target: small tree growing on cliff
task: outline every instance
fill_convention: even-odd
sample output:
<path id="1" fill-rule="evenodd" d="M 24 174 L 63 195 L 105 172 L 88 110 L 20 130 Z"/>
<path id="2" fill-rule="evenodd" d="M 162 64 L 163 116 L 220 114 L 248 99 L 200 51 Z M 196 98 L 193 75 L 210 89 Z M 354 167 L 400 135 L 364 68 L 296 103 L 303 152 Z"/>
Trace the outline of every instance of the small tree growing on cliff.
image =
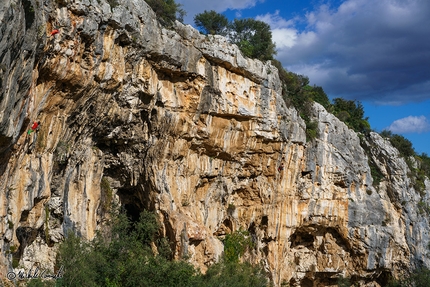
<path id="1" fill-rule="evenodd" d="M 186 14 L 185 10 L 181 8 L 182 5 L 175 2 L 175 0 L 145 0 L 149 6 L 150 6 L 157 16 L 160 23 L 164 26 L 171 26 L 175 20 L 182 22 L 183 18 Z"/>
<path id="2" fill-rule="evenodd" d="M 333 114 L 339 118 L 339 119 L 345 123 L 351 128 L 357 132 L 361 132 L 366 134 L 370 132 L 370 125 L 368 121 L 368 117 L 364 117 L 364 107 L 359 101 L 347 100 L 340 98 L 335 98 L 333 101 Z"/>
<path id="3" fill-rule="evenodd" d="M 205 11 L 194 16 L 194 21 L 195 25 L 201 30 L 202 30 L 204 34 L 211 34 L 226 35 L 229 22 L 227 18 L 223 15 L 213 10 L 209 11 Z"/>
<path id="4" fill-rule="evenodd" d="M 264 22 L 250 18 L 246 19 L 235 19 L 230 25 L 230 41 L 238 46 L 245 56 L 259 59 L 263 61 L 272 60 L 274 55 L 276 54 L 275 45 L 272 40 L 272 33 L 268 24 Z"/>

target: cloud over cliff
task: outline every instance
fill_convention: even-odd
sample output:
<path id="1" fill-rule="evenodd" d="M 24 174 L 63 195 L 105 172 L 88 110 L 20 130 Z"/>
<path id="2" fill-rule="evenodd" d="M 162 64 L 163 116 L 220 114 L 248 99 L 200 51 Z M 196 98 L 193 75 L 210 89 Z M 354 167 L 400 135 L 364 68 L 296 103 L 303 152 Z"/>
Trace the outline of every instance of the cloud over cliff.
<path id="1" fill-rule="evenodd" d="M 387 129 L 393 132 L 394 133 L 421 133 L 430 131 L 430 124 L 425 116 L 409 116 L 404 118 L 394 121 Z"/>

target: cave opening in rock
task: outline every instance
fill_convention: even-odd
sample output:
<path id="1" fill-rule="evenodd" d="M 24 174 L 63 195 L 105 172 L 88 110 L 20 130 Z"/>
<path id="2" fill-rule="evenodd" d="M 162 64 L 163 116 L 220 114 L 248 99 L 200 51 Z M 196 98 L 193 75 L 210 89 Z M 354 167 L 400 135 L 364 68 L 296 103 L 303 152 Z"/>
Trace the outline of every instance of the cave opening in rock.
<path id="1" fill-rule="evenodd" d="M 291 248 L 294 248 L 300 246 L 306 247 L 313 250 L 314 246 L 315 236 L 312 234 L 304 230 L 299 230 L 297 231 L 291 235 L 290 240 L 291 244 Z"/>
<path id="2" fill-rule="evenodd" d="M 117 195 L 119 196 L 120 204 L 122 208 L 122 209 L 126 214 L 129 220 L 134 223 L 135 222 L 139 221 L 140 216 L 141 212 L 146 209 L 142 201 L 139 197 L 140 193 L 140 190 L 138 190 L 127 188 L 119 188 L 117 191 Z"/>
<path id="3" fill-rule="evenodd" d="M 140 213 L 143 211 L 136 205 L 131 203 L 129 204 L 125 204 L 124 207 L 126 213 L 128 218 L 133 222 L 135 222 L 139 221 Z"/>

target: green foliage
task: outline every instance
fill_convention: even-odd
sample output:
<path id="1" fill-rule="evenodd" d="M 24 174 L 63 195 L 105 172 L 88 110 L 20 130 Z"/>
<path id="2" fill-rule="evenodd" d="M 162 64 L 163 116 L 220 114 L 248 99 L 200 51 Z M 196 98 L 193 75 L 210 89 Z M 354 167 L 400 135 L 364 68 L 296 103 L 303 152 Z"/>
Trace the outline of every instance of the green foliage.
<path id="1" fill-rule="evenodd" d="M 124 213 L 117 214 L 112 221 L 108 232 L 98 234 L 92 242 L 83 241 L 73 233 L 69 232 L 65 241 L 60 247 L 57 265 L 64 266 L 64 274 L 62 279 L 57 280 L 57 286 L 113 286 L 117 287 L 126 286 L 154 286 L 169 287 L 174 286 L 183 287 L 216 286 L 267 286 L 267 280 L 259 268 L 255 268 L 248 264 L 242 264 L 236 261 L 227 263 L 221 262 L 210 267 L 204 276 L 190 264 L 183 261 L 173 261 L 169 260 L 171 253 L 169 241 L 159 235 L 160 225 L 154 213 L 144 211 L 137 222 L 132 223 Z M 241 245 L 248 246 L 247 240 L 240 237 L 236 241 L 234 235 L 228 242 L 245 242 Z M 151 245 L 155 245 L 159 254 L 154 254 Z M 245 251 L 238 251 L 241 255 Z"/>
<path id="2" fill-rule="evenodd" d="M 224 258 L 226 262 L 239 262 L 240 257 L 244 255 L 245 252 L 253 247 L 253 244 L 248 232 L 246 231 L 236 231 L 236 232 L 226 235 L 224 242 Z"/>
<path id="3" fill-rule="evenodd" d="M 119 5 L 118 0 L 107 0 L 108 4 L 111 6 L 111 10 L 112 9 L 118 6 Z"/>
<path id="4" fill-rule="evenodd" d="M 385 138 L 389 138 L 393 135 L 391 131 L 387 130 L 383 130 L 383 131 L 379 133 L 381 137 Z"/>
<path id="5" fill-rule="evenodd" d="M 409 140 L 402 136 L 397 134 L 393 134 L 390 138 L 390 141 L 393 146 L 397 149 L 402 157 L 407 158 L 415 155 L 415 152 L 413 148 L 412 144 Z"/>
<path id="6" fill-rule="evenodd" d="M 426 268 L 422 267 L 415 270 L 410 274 L 405 276 L 402 278 L 396 280 L 392 279 L 388 282 L 387 286 L 390 287 L 427 287 L 429 286 L 430 278 L 430 270 Z"/>
<path id="7" fill-rule="evenodd" d="M 322 105 L 326 110 L 330 112 L 331 110 L 331 104 L 329 99 L 327 95 L 324 91 L 322 87 L 314 85 L 310 91 L 309 92 L 311 93 L 310 97 L 316 102 Z"/>
<path id="8" fill-rule="evenodd" d="M 209 11 L 205 11 L 202 13 L 196 14 L 194 18 L 194 22 L 197 27 L 202 30 L 204 34 L 212 34 L 225 35 L 227 31 L 227 28 L 229 24 L 229 20 L 223 15 L 213 10 Z"/>
<path id="9" fill-rule="evenodd" d="M 65 270 L 63 277 L 59 282 L 61 286 L 96 286 L 97 268 L 94 267 L 105 262 L 97 262 L 95 255 L 97 254 L 92 254 L 90 244 L 81 240 L 78 236 L 71 232 L 69 232 L 64 242 L 60 247 L 58 259 L 60 265 L 64 266 Z"/>
<path id="10" fill-rule="evenodd" d="M 430 206 L 428 204 L 421 200 L 422 201 L 418 202 L 418 210 L 420 214 L 425 214 L 430 215 Z"/>
<path id="11" fill-rule="evenodd" d="M 108 211 L 112 204 L 113 195 L 113 191 L 111 187 L 110 186 L 108 179 L 106 177 L 102 177 L 100 184 L 101 194 L 101 210 L 102 214 L 106 213 Z"/>
<path id="12" fill-rule="evenodd" d="M 182 5 L 175 2 L 175 0 L 145 0 L 149 6 L 150 6 L 157 16 L 160 23 L 164 26 L 168 27 L 172 26 L 176 19 L 182 23 L 183 18 L 186 14 L 185 10 L 181 8 Z"/>
<path id="13" fill-rule="evenodd" d="M 381 171 L 374 161 L 371 159 L 370 158 L 368 162 L 371 170 L 371 175 L 373 179 L 373 185 L 375 186 L 379 186 L 379 184 L 382 180 L 384 177 L 383 173 Z"/>
<path id="14" fill-rule="evenodd" d="M 430 177 L 430 159 L 426 153 L 422 153 L 421 155 L 417 155 L 414 149 L 412 144 L 409 140 L 404 137 L 400 135 L 394 134 L 391 131 L 385 130 L 380 133 L 380 135 L 385 138 L 389 138 L 391 144 L 400 152 L 400 156 L 404 157 L 407 164 L 412 173 L 411 174 L 412 179 L 414 188 L 416 191 L 420 192 L 421 196 L 424 196 L 425 186 L 425 179 Z M 417 167 L 415 167 L 410 159 L 412 157 L 414 157 L 417 163 Z"/>
<path id="15" fill-rule="evenodd" d="M 318 86 L 310 86 L 308 77 L 287 71 L 283 68 L 280 62 L 276 60 L 272 60 L 272 64 L 277 67 L 283 90 L 283 98 L 287 105 L 288 106 L 293 105 L 298 111 L 300 115 L 306 124 L 306 133 L 307 141 L 311 141 L 318 136 L 318 123 L 311 120 L 312 106 L 314 101 L 319 103 L 329 111 L 330 111 L 331 107 L 330 101 L 322 88 Z"/>
<path id="16" fill-rule="evenodd" d="M 53 280 L 43 280 L 40 278 L 36 278 L 34 279 L 28 280 L 27 287 L 52 287 L 56 286 L 56 282 Z"/>
<path id="17" fill-rule="evenodd" d="M 307 141 L 310 141 L 318 137 L 318 129 L 317 131 L 318 126 L 318 122 L 314 121 L 308 121 L 310 120 L 306 121 L 306 137 Z"/>
<path id="18" fill-rule="evenodd" d="M 426 178 L 430 178 L 430 159 L 425 152 L 420 155 L 415 155 L 415 159 L 417 162 L 418 167 L 415 171 L 415 179 L 414 188 L 421 193 L 422 196 L 424 196 L 423 192 L 425 191 L 425 180 Z"/>
<path id="19" fill-rule="evenodd" d="M 14 256 L 13 255 L 12 262 L 12 267 L 15 269 L 19 267 L 19 258 Z"/>
<path id="20" fill-rule="evenodd" d="M 230 41 L 238 46 L 245 56 L 262 60 L 272 60 L 274 55 L 276 54 L 275 45 L 272 40 L 272 33 L 268 24 L 264 22 L 250 18 L 245 19 L 235 19 L 230 25 Z"/>
<path id="21" fill-rule="evenodd" d="M 268 281 L 263 272 L 261 268 L 255 267 L 248 263 L 230 262 L 221 262 L 210 267 L 205 274 L 202 279 L 202 286 L 211 287 L 216 287 L 220 286 L 227 287 L 260 287 L 269 286 Z"/>
<path id="22" fill-rule="evenodd" d="M 420 162 L 420 170 L 422 170 L 426 175 L 430 175 L 430 157 L 425 153 L 420 154 L 422 155 L 417 156 L 417 160 Z"/>
<path id="23" fill-rule="evenodd" d="M 147 276 L 149 266 L 156 269 L 159 273 L 164 269 L 160 266 L 166 260 L 160 256 L 154 256 L 150 247 L 150 243 L 155 241 L 159 227 L 158 223 L 154 214 L 149 212 L 143 212 L 138 222 L 132 223 L 125 214 L 121 213 L 112 221 L 109 233 L 99 233 L 93 242 L 85 242 L 72 233 L 69 233 L 65 242 L 61 245 L 59 255 L 59 265 L 63 265 L 65 270 L 64 276 L 62 280 L 63 286 L 152 286 L 150 285 L 140 285 L 137 281 L 141 278 Z M 154 286 L 168 286 L 155 284 Z M 166 276 L 158 273 L 157 276 Z"/>
<path id="24" fill-rule="evenodd" d="M 337 281 L 337 286 L 340 287 L 348 287 L 352 286 L 352 285 L 349 278 L 341 277 L 339 277 Z"/>
<path id="25" fill-rule="evenodd" d="M 361 103 L 357 101 L 347 100 L 340 98 L 335 98 L 333 101 L 332 110 L 334 115 L 340 120 L 344 122 L 350 128 L 357 132 L 368 134 L 370 131 L 370 125 L 368 121 L 368 117 L 364 118 L 364 109 Z"/>

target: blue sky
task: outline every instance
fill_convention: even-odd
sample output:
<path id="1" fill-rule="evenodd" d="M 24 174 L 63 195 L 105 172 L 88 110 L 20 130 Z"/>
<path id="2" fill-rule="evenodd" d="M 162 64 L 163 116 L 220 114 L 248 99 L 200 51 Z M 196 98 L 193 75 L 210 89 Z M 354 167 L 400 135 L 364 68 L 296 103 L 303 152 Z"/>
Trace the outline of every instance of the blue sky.
<path id="1" fill-rule="evenodd" d="M 254 0 L 222 0 L 212 1 L 190 0 L 177 0 L 187 12 L 185 23 L 193 24 L 193 16 L 206 10 L 214 10 L 225 15 L 230 19 L 249 17 L 264 21 L 271 26 L 273 39 L 277 46 L 277 58 L 287 70 L 308 76 L 311 83 L 322 87 L 330 98 L 340 97 L 360 101 L 364 107 L 372 128 L 377 131 L 388 129 L 411 140 L 417 153 L 426 152 L 430 156 L 430 0 Z"/>

